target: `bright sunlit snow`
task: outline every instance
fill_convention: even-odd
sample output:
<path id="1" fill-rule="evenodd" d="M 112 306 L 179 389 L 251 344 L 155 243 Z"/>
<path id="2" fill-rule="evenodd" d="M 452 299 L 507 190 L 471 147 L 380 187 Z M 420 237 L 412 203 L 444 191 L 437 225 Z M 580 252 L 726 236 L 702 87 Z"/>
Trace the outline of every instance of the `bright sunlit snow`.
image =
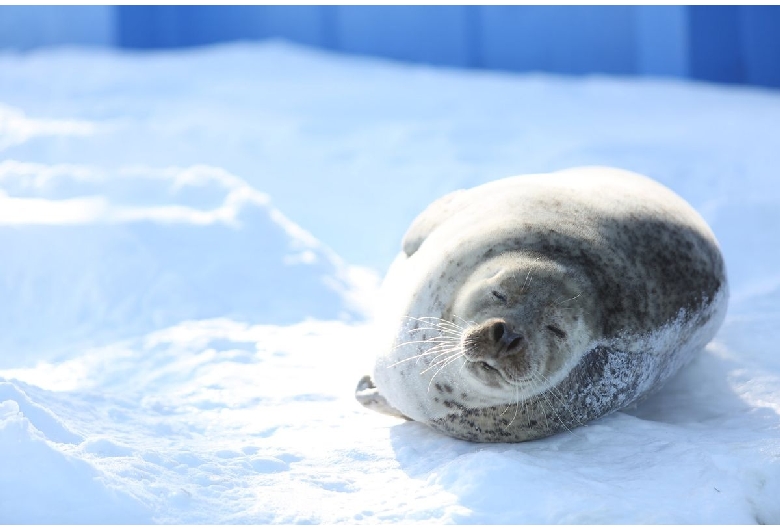
<path id="1" fill-rule="evenodd" d="M 0 58 L 0 523 L 462 522 L 479 523 L 780 523 L 780 185 L 780 92 L 662 80 L 595 77 L 576 78 L 451 70 L 335 56 L 276 43 L 150 53 L 58 49 Z M 638 406 L 561 435 L 522 444 L 473 444 L 444 437 L 428 428 L 366 411 L 352 397 L 358 378 L 371 370 L 375 352 L 370 322 L 377 287 L 409 223 L 430 201 L 449 191 L 508 175 L 595 164 L 617 166 L 649 175 L 675 190 L 701 212 L 722 244 L 732 291 L 727 320 L 712 344 L 660 392 Z"/>

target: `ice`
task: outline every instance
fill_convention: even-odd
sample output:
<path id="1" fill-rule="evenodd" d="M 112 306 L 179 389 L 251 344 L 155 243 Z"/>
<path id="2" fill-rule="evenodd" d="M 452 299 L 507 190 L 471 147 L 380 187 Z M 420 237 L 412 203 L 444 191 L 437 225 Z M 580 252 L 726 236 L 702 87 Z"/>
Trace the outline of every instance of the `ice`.
<path id="1" fill-rule="evenodd" d="M 567 77 L 462 71 L 331 55 L 277 42 L 146 53 L 66 49 L 0 56 L 0 523 L 286 523 L 413 522 L 448 523 L 780 523 L 780 267 L 777 169 L 780 165 L 780 96 L 777 92 L 667 80 L 608 77 Z M 356 383 L 373 365 L 376 331 L 370 323 L 378 279 L 388 267 L 410 222 L 428 203 L 447 192 L 505 176 L 591 164 L 610 165 L 648 174 L 679 193 L 707 218 L 724 250 L 732 292 L 728 315 L 716 338 L 660 391 L 639 405 L 563 434 L 523 444 L 472 444 L 441 435 L 424 426 L 366 411 L 352 397 Z"/>

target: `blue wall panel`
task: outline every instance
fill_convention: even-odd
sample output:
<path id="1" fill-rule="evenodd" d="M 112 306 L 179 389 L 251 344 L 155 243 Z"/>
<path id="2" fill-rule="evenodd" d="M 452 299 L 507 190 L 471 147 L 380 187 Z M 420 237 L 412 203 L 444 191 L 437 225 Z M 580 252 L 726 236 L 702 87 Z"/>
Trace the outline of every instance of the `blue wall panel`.
<path id="1" fill-rule="evenodd" d="M 68 44 L 109 46 L 114 44 L 115 12 L 113 6 L 57 6 L 0 6 L 0 49 L 5 48 L 21 50 L 27 50 L 35 47 Z"/>
<path id="2" fill-rule="evenodd" d="M 119 47 L 134 48 L 153 48 L 158 46 L 157 41 L 155 27 L 155 20 L 156 8 L 153 6 L 117 6 L 117 13 L 116 42 Z"/>
<path id="3" fill-rule="evenodd" d="M 329 8 L 320 6 L 203 6 L 118 6 L 117 42 L 120 47 L 133 48 L 164 48 L 202 45 L 235 40 L 255 40 L 276 37 L 314 46 L 325 46 L 324 12 Z"/>
<path id="4" fill-rule="evenodd" d="M 352 53 L 375 55 L 401 60 L 458 66 L 468 66 L 470 61 L 467 32 L 470 28 L 467 21 L 468 9 L 464 6 L 338 6 L 335 19 L 336 49 Z"/>
<path id="5" fill-rule="evenodd" d="M 780 6 L 741 6 L 740 10 L 742 15 L 741 20 L 741 27 L 743 64 L 745 79 L 742 80 L 748 83 L 776 87 L 780 87 Z"/>
<path id="6" fill-rule="evenodd" d="M 738 6 L 690 6 L 689 13 L 690 73 L 693 78 L 702 80 L 729 83 L 744 81 L 744 71 L 741 54 L 740 10 Z"/>
<path id="7" fill-rule="evenodd" d="M 399 60 L 464 67 L 577 74 L 593 73 L 677 76 L 717 82 L 747 83 L 780 88 L 780 6 L 248 6 L 132 6 L 0 6 L 0 48 L 26 49 L 59 44 L 115 45 L 125 48 L 150 49 L 205 45 L 223 41 L 277 38 L 343 52 L 387 57 Z"/>
<path id="8" fill-rule="evenodd" d="M 675 6 L 655 5 L 653 6 L 636 6 L 635 10 L 637 53 L 637 73 L 647 75 L 685 77 L 689 75 L 688 53 L 688 14 L 686 6 Z"/>
<path id="9" fill-rule="evenodd" d="M 314 46 L 331 47 L 334 37 L 326 26 L 329 12 L 336 8 L 331 6 L 260 6 L 263 31 L 266 37 L 283 38 L 295 42 Z"/>
<path id="10" fill-rule="evenodd" d="M 178 36 L 179 40 L 179 46 L 191 46 L 204 45 L 233 40 L 250 39 L 258 39 L 263 37 L 260 27 L 260 17 L 255 6 L 177 6 L 183 27 Z"/>
<path id="11" fill-rule="evenodd" d="M 481 63 L 483 67 L 524 71 L 533 70 L 580 74 L 594 72 L 621 74 L 635 73 L 636 68 L 635 29 L 634 6 L 486 6 L 481 9 Z"/>

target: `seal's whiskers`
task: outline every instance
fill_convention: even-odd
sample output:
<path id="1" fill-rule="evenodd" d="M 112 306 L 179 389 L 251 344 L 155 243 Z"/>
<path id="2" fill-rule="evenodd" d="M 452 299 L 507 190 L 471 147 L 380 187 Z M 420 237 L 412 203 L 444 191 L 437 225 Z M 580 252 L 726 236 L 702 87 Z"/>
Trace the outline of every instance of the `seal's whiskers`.
<path id="1" fill-rule="evenodd" d="M 573 297 L 559 302 L 555 302 L 554 305 L 557 306 L 563 303 L 574 300 L 580 297 L 583 293 L 581 291 L 580 293 Z"/>
<path id="2" fill-rule="evenodd" d="M 453 314 L 454 317 L 461 320 L 468 326 L 476 325 L 476 322 L 464 319 L 464 318 L 458 315 Z M 461 328 L 461 329 L 465 331 L 465 328 Z"/>
<path id="3" fill-rule="evenodd" d="M 387 366 L 389 367 L 393 367 L 408 361 L 419 359 L 435 354 L 434 360 L 440 356 L 441 354 L 456 350 L 460 346 L 456 343 L 443 342 L 434 346 L 423 352 L 400 360 Z M 445 347 L 449 346 L 449 348 Z"/>
<path id="4" fill-rule="evenodd" d="M 567 431 L 571 433 L 569 426 L 562 420 L 556 411 L 556 408 L 547 397 L 548 392 L 551 398 L 554 395 L 548 391 L 551 389 L 548 389 L 543 392 L 537 395 L 545 401 L 550 408 L 555 420 Z M 535 374 L 534 377 L 537 382 L 546 384 L 550 382 L 543 375 L 539 374 Z M 561 399 L 561 403 L 563 407 L 568 409 L 563 401 Z M 571 414 L 571 411 L 568 412 Z"/>
<path id="5" fill-rule="evenodd" d="M 402 318 L 404 318 L 422 323 L 429 326 L 437 326 L 439 330 L 448 329 L 452 331 L 461 332 L 466 329 L 453 322 L 437 317 L 413 317 L 408 315 Z"/>
<path id="6" fill-rule="evenodd" d="M 520 397 L 519 388 L 515 386 L 515 400 L 516 404 L 514 416 L 507 426 L 511 426 L 517 417 L 518 412 L 519 408 Z"/>
<path id="7" fill-rule="evenodd" d="M 461 355 L 459 347 L 455 347 L 438 354 L 434 359 L 432 359 L 428 368 L 424 369 L 421 373 L 422 374 L 433 368 L 445 363 L 450 359 L 449 354 L 454 353 Z"/>
<path id="8" fill-rule="evenodd" d="M 514 391 L 515 411 L 512 419 L 507 425 L 507 427 L 511 426 L 514 421 L 517 417 L 518 411 L 519 410 L 520 396 L 519 388 L 514 386 Z M 502 416 L 508 411 L 511 406 L 511 402 L 509 402 L 504 410 L 500 415 Z"/>
<path id="9" fill-rule="evenodd" d="M 551 398 L 554 398 L 558 400 L 562 408 L 566 410 L 573 421 L 577 423 L 578 427 L 584 425 L 579 419 L 577 415 L 567 403 L 563 395 L 550 384 L 550 380 L 542 374 L 537 374 L 540 379 L 549 387 L 542 394 L 549 394 Z"/>
<path id="10" fill-rule="evenodd" d="M 532 268 L 529 267 L 529 269 L 525 280 L 520 292 L 523 293 L 526 291 L 526 286 L 530 287 L 531 276 Z M 534 262 L 534 266 L 541 258 L 541 256 L 538 256 Z"/>
<path id="11" fill-rule="evenodd" d="M 426 339 L 407 341 L 398 344 L 392 349 L 394 350 L 405 346 L 417 344 L 433 345 L 447 343 L 455 343 L 459 342 L 459 337 L 440 336 L 435 337 L 431 337 Z"/>
<path id="12" fill-rule="evenodd" d="M 459 358 L 460 358 L 464 355 L 461 353 L 453 356 L 443 363 L 439 369 L 434 373 L 429 382 L 427 390 L 428 394 L 429 392 L 434 379 L 444 368 Z"/>
<path id="13" fill-rule="evenodd" d="M 448 361 L 463 355 L 459 348 L 453 348 L 437 355 L 431 362 L 429 366 L 420 372 L 421 375 L 431 370 L 448 363 Z M 439 358 L 444 357 L 443 360 Z M 450 354 L 455 354 L 451 356 Z"/>

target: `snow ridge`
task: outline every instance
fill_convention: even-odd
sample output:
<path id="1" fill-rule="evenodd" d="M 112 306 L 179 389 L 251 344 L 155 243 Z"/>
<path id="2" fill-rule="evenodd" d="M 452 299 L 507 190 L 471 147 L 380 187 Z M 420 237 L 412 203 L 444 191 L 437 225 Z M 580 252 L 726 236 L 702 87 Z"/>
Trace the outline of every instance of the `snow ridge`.
<path id="1" fill-rule="evenodd" d="M 89 345 L 135 335 L 191 318 L 227 316 L 256 321 L 291 322 L 309 317 L 355 319 L 365 318 L 376 275 L 367 270 L 347 265 L 332 251 L 272 206 L 268 197 L 222 169 L 202 165 L 182 168 L 125 167 L 112 172 L 88 166 L 48 165 L 7 160 L 0 163 L 0 244 L 8 256 L 0 265 L 2 299 L 0 317 L 11 324 L 0 340 L 0 351 L 36 353 L 61 350 L 61 344 L 72 342 Z"/>

